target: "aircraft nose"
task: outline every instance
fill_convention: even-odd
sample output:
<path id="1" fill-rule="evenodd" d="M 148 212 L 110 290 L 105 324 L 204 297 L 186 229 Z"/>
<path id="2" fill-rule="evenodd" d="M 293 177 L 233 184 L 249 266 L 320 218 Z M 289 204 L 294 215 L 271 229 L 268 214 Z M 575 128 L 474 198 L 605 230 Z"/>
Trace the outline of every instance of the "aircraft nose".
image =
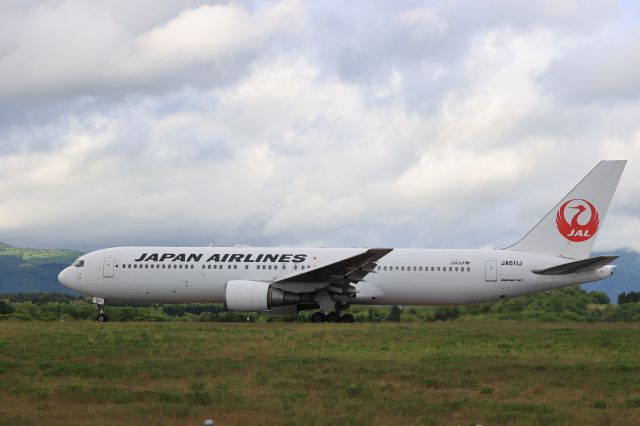
<path id="1" fill-rule="evenodd" d="M 66 268 L 60 272 L 58 276 L 58 280 L 60 283 L 61 284 L 66 287 L 69 287 L 67 278 L 67 274 L 68 268 Z"/>

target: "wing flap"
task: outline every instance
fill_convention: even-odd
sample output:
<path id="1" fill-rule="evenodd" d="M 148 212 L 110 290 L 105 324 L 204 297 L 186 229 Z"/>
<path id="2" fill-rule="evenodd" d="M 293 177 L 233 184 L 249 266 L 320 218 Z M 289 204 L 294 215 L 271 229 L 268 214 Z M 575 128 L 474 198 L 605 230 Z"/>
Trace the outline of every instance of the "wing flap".
<path id="1" fill-rule="evenodd" d="M 533 273 L 541 275 L 563 275 L 595 270 L 609 264 L 614 260 L 618 258 L 618 256 L 598 256 L 596 257 L 590 258 L 567 263 L 543 269 L 532 270 Z"/>
<path id="2" fill-rule="evenodd" d="M 358 254 L 330 263 L 282 277 L 273 281 L 273 285 L 279 288 L 300 292 L 309 291 L 314 291 L 320 288 L 329 286 L 344 289 L 348 289 L 351 283 L 355 283 L 363 281 L 366 275 L 370 273 L 374 273 L 377 265 L 376 261 L 391 252 L 394 249 L 382 248 L 371 248 Z"/>

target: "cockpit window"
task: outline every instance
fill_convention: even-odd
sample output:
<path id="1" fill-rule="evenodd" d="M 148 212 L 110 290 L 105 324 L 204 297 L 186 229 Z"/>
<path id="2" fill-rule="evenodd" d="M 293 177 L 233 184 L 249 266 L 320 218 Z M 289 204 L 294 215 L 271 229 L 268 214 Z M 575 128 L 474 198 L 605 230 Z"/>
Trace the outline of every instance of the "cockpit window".
<path id="1" fill-rule="evenodd" d="M 80 260 L 77 260 L 71 265 L 79 268 L 84 266 L 84 260 L 78 259 Z"/>

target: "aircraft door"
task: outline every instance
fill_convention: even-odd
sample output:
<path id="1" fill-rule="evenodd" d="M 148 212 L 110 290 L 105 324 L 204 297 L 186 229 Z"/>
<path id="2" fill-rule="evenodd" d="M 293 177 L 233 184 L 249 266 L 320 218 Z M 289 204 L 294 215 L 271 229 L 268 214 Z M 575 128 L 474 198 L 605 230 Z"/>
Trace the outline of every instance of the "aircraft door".
<path id="1" fill-rule="evenodd" d="M 103 270 L 103 277 L 107 278 L 108 277 L 114 277 L 114 267 L 115 259 L 112 257 L 107 257 L 104 259 Z"/>
<path id="2" fill-rule="evenodd" d="M 486 260 L 485 275 L 485 281 L 490 282 L 496 282 L 497 280 L 497 261 L 495 260 L 488 260 L 487 262 Z"/>

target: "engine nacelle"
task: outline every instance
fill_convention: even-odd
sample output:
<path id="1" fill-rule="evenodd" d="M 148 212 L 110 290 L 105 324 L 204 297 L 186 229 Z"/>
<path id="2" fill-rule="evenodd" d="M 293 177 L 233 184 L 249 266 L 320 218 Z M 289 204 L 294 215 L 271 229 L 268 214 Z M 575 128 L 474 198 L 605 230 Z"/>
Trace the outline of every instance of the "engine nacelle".
<path id="1" fill-rule="evenodd" d="M 263 282 L 239 280 L 232 280 L 227 283 L 225 290 L 225 305 L 226 309 L 234 311 L 244 311 L 248 312 L 255 311 L 265 311 L 274 307 L 299 304 L 300 300 L 300 295 L 272 287 L 269 283 Z"/>

